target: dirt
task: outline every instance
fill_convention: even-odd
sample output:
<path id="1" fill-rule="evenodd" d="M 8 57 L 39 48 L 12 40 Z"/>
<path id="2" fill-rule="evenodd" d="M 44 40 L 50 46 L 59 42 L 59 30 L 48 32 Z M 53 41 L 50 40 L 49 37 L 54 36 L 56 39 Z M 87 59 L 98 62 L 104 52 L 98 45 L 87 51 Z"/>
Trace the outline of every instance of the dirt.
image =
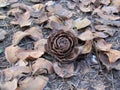
<path id="1" fill-rule="evenodd" d="M 77 63 L 79 67 L 78 67 L 76 72 L 74 76 L 70 78 L 66 79 L 63 79 L 57 76 L 56 74 L 48 75 L 49 77 L 49 81 L 47 85 L 44 89 L 45 90 L 120 90 L 120 71 L 114 70 L 112 70 L 108 71 L 103 64 L 100 63 L 98 59 L 97 62 L 97 63 L 92 62 L 93 56 L 92 52 L 83 58 L 78 60 Z M 22 29 L 18 26 L 14 26 L 9 24 L 9 21 L 11 20 L 6 19 L 4 20 L 0 20 L 0 29 L 2 29 L 6 30 L 8 34 L 7 35 L 5 39 L 1 42 L 0 43 L 0 49 L 4 50 L 2 51 L 4 52 L 0 53 L 0 69 L 3 69 L 12 66 L 12 65 L 8 63 L 5 57 L 4 51 L 7 46 L 11 45 L 12 41 L 12 37 L 15 32 L 20 30 Z M 120 50 L 120 31 L 117 32 L 113 35 L 115 36 L 109 37 L 105 40 L 113 44 L 113 46 L 112 48 L 119 50 Z M 18 45 L 25 48 L 32 48 L 33 46 L 33 42 L 31 39 L 27 38 L 26 38 L 22 40 L 22 42 Z M 86 16 L 92 19 L 89 13 L 77 13 L 76 16 L 72 17 L 74 18 L 82 16 Z M 45 37 L 49 34 L 50 31 L 46 30 L 42 30 Z M 1 8 L 0 11 L 5 11 L 5 13 L 8 9 L 7 6 L 6 8 Z M 49 60 L 53 59 L 46 54 L 44 57 L 49 59 Z M 62 4 L 66 7 L 66 3 L 63 2 L 66 0 L 61 0 Z M 24 1 L 21 0 L 21 2 L 25 3 L 29 3 Z M 73 11 L 77 12 L 77 9 L 73 9 Z M 57 3 L 61 1 L 56 1 Z M 30 2 L 29 4 L 31 4 Z M 95 56 L 96 58 L 96 55 Z"/>

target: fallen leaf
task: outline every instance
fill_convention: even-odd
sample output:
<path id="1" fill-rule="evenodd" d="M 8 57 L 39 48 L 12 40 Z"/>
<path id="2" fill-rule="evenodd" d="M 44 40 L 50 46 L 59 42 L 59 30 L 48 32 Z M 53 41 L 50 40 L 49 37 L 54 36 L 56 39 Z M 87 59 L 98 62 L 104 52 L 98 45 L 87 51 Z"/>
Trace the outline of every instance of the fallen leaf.
<path id="1" fill-rule="evenodd" d="M 40 50 L 41 52 L 45 52 L 45 48 L 44 47 L 47 42 L 47 40 L 45 39 L 40 39 L 40 40 L 34 43 L 34 49 L 36 50 Z"/>
<path id="2" fill-rule="evenodd" d="M 78 29 L 81 29 L 86 27 L 90 25 L 91 23 L 91 21 L 89 19 L 85 18 L 81 20 L 79 17 L 78 20 L 77 18 L 74 22 L 74 26 Z"/>
<path id="3" fill-rule="evenodd" d="M 15 45 L 16 45 L 25 37 L 29 35 L 29 33 L 20 31 L 16 32 L 13 36 L 12 44 Z"/>
<path id="4" fill-rule="evenodd" d="M 24 60 L 32 60 L 36 59 L 40 57 L 44 54 L 44 52 L 39 50 L 27 50 L 21 49 L 17 51 L 16 54 L 19 59 Z"/>
<path id="5" fill-rule="evenodd" d="M 108 70 L 114 69 L 119 70 L 120 70 L 120 60 L 116 61 L 118 62 L 111 63 L 109 62 L 109 58 L 108 57 L 104 52 L 100 52 L 99 55 L 100 60 L 103 64 L 104 65 L 105 65 Z"/>
<path id="6" fill-rule="evenodd" d="M 52 74 L 53 72 L 53 64 L 49 61 L 43 58 L 38 58 L 32 66 L 33 71 L 33 75 L 34 73 L 41 74 Z"/>
<path id="7" fill-rule="evenodd" d="M 86 54 L 90 52 L 92 48 L 92 41 L 86 41 L 86 42 L 83 46 L 79 46 L 80 52 L 80 54 Z"/>
<path id="8" fill-rule="evenodd" d="M 109 0 L 101 0 L 101 3 L 107 5 L 108 5 L 112 2 Z"/>
<path id="9" fill-rule="evenodd" d="M 102 31 L 110 35 L 111 36 L 115 35 L 114 34 L 117 30 L 118 29 L 110 26 L 102 25 L 96 25 L 95 28 L 96 29 L 99 31 Z"/>
<path id="10" fill-rule="evenodd" d="M 29 34 L 32 39 L 36 41 L 41 39 L 42 37 L 43 39 L 42 30 L 38 27 L 32 27 L 24 32 L 27 34 Z"/>
<path id="11" fill-rule="evenodd" d="M 11 80 L 13 81 L 3 82 L 5 83 L 0 82 L 0 89 L 3 90 L 16 90 L 17 86 L 17 84 L 18 80 L 16 79 Z"/>
<path id="12" fill-rule="evenodd" d="M 4 40 L 6 35 L 7 35 L 7 32 L 4 30 L 0 29 L 0 41 L 3 41 Z"/>
<path id="13" fill-rule="evenodd" d="M 101 51 L 110 51 L 110 50 L 112 46 L 112 44 L 108 44 L 104 39 L 98 39 L 96 43 L 95 44 L 97 49 Z"/>
<path id="14" fill-rule="evenodd" d="M 82 4 L 80 4 L 79 7 L 82 12 L 91 12 L 92 11 L 92 7 L 90 6 L 86 6 Z"/>
<path id="15" fill-rule="evenodd" d="M 3 20 L 7 18 L 8 17 L 4 14 L 0 12 L 0 20 Z"/>
<path id="16" fill-rule="evenodd" d="M 19 8 L 18 7 L 10 9 L 7 13 L 8 17 L 10 15 L 14 16 L 18 13 L 23 13 L 23 11 Z"/>
<path id="17" fill-rule="evenodd" d="M 14 62 L 18 61 L 18 59 L 16 55 L 16 53 L 20 48 L 21 47 L 11 45 L 11 46 L 5 48 L 5 56 L 8 62 L 11 63 L 16 63 Z"/>
<path id="18" fill-rule="evenodd" d="M 16 25 L 17 24 L 21 26 L 19 27 L 30 26 L 32 22 L 32 19 L 30 19 L 30 12 L 26 11 L 25 13 L 21 14 L 16 13 L 15 18 L 17 19 L 15 20 L 10 22 L 11 24 L 15 24 Z"/>
<path id="19" fill-rule="evenodd" d="M 120 0 L 112 0 L 112 4 L 118 7 L 120 6 Z"/>
<path id="20" fill-rule="evenodd" d="M 33 77 L 28 77 L 24 79 L 24 80 L 19 83 L 19 88 L 18 86 L 19 90 L 43 90 L 46 85 L 48 81 L 48 77 L 42 76 L 36 76 L 38 77 L 35 77 L 31 78 Z"/>
<path id="21" fill-rule="evenodd" d="M 72 2 L 66 1 L 68 3 L 66 3 L 68 8 L 73 10 L 76 6 L 76 3 Z"/>
<path id="22" fill-rule="evenodd" d="M 61 21 L 57 16 L 53 15 L 48 18 L 50 19 L 48 20 L 53 21 L 57 23 L 61 23 Z"/>
<path id="23" fill-rule="evenodd" d="M 105 38 L 109 36 L 110 35 L 108 35 L 103 32 L 94 32 L 93 34 L 94 38 Z"/>
<path id="24" fill-rule="evenodd" d="M 86 31 L 82 33 L 79 35 L 78 36 L 79 39 L 83 41 L 93 40 L 92 39 L 94 38 L 93 34 L 90 30 L 86 30 Z"/>
<path id="25" fill-rule="evenodd" d="M 22 75 L 24 73 L 30 73 L 31 71 L 32 70 L 28 67 L 24 66 L 14 66 L 3 70 L 4 75 L 5 79 L 5 81 L 11 80 L 13 78 L 20 77 L 20 75 Z"/>
<path id="26" fill-rule="evenodd" d="M 109 61 L 110 63 L 114 63 L 115 62 L 119 59 L 120 59 L 120 51 L 112 49 L 110 51 L 106 52 L 107 57 L 108 55 Z"/>
<path id="27" fill-rule="evenodd" d="M 53 65 L 54 70 L 57 75 L 63 78 L 68 78 L 73 76 L 74 74 L 74 64 L 73 63 L 67 64 L 62 64 L 58 62 L 55 62 Z"/>
<path id="28" fill-rule="evenodd" d="M 38 12 L 45 6 L 42 4 L 36 4 L 31 7 L 34 9 L 34 12 Z"/>

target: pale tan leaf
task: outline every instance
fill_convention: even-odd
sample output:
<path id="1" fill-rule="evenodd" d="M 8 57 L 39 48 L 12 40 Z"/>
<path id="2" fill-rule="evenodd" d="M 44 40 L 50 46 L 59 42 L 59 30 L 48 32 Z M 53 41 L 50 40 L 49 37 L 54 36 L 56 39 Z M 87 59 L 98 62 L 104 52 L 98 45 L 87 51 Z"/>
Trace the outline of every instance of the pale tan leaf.
<path id="1" fill-rule="evenodd" d="M 110 63 L 114 63 L 115 62 L 119 59 L 120 59 L 120 51 L 112 49 L 110 51 L 106 52 L 107 57 L 108 55 L 109 61 Z"/>
<path id="2" fill-rule="evenodd" d="M 35 10 L 33 11 L 37 12 L 39 11 L 45 6 L 43 4 L 36 4 L 31 7 Z"/>
<path id="3" fill-rule="evenodd" d="M 112 46 L 112 44 L 108 44 L 104 39 L 98 39 L 95 45 L 96 45 L 96 48 L 101 51 L 110 51 L 110 50 Z"/>
<path id="4" fill-rule="evenodd" d="M 92 43 L 93 45 L 92 41 L 86 41 L 86 42 L 83 46 L 79 46 L 80 52 L 82 54 L 86 54 L 90 52 L 92 48 Z"/>
<path id="5" fill-rule="evenodd" d="M 20 48 L 21 47 L 10 45 L 12 46 L 6 47 L 5 52 L 5 56 L 9 63 L 16 63 L 14 62 L 18 61 L 18 57 L 17 59 L 16 53 Z"/>
<path id="6" fill-rule="evenodd" d="M 7 35 L 7 32 L 4 30 L 0 29 L 0 41 L 3 41 L 4 40 L 6 35 Z"/>
<path id="7" fill-rule="evenodd" d="M 12 44 L 15 45 L 16 45 L 25 37 L 29 35 L 29 33 L 20 31 L 16 32 L 13 36 Z"/>
<path id="8" fill-rule="evenodd" d="M 94 32 L 93 34 L 95 39 L 96 38 L 105 38 L 109 36 L 110 35 L 108 35 L 103 32 Z"/>
<path id="9" fill-rule="evenodd" d="M 77 29 L 81 29 L 86 27 L 90 25 L 91 23 L 91 21 L 89 19 L 85 18 L 81 20 L 80 18 L 79 18 L 75 20 L 74 23 L 74 24 Z"/>
<path id="10" fill-rule="evenodd" d="M 114 5 L 118 7 L 120 7 L 120 0 L 112 0 L 113 5 Z"/>
<path id="11" fill-rule="evenodd" d="M 79 5 L 81 11 L 84 12 L 91 12 L 92 11 L 92 7 L 90 6 L 86 6 L 82 4 Z"/>
<path id="12" fill-rule="evenodd" d="M 53 65 L 54 70 L 57 75 L 63 78 L 68 78 L 73 76 L 74 74 L 74 64 L 73 63 L 67 64 L 62 64 L 58 62 L 55 62 Z"/>
<path id="13" fill-rule="evenodd" d="M 31 38 L 36 41 L 37 40 L 41 40 L 39 39 L 43 38 L 42 31 L 39 27 L 31 27 L 31 28 L 25 31 L 25 33 L 30 35 Z"/>
<path id="14" fill-rule="evenodd" d="M 86 30 L 86 31 L 82 33 L 79 35 L 78 34 L 78 38 L 82 40 L 82 41 L 86 41 L 91 40 L 94 38 L 93 34 L 90 30 Z"/>
<path id="15" fill-rule="evenodd" d="M 53 72 L 53 64 L 49 61 L 43 58 L 38 58 L 32 66 L 33 71 L 33 75 L 34 73 L 41 74 L 52 74 Z"/>
<path id="16" fill-rule="evenodd" d="M 28 77 L 19 83 L 20 87 L 19 86 L 19 90 L 43 90 L 46 85 L 48 81 L 48 77 L 42 76 L 38 76 L 36 77 L 35 77 L 31 78 L 33 77 Z"/>
<path id="17" fill-rule="evenodd" d="M 45 48 L 44 47 L 47 42 L 47 40 L 45 39 L 40 39 L 40 40 L 34 43 L 34 49 L 36 50 L 40 50 L 41 52 L 45 52 Z"/>
<path id="18" fill-rule="evenodd" d="M 44 54 L 44 52 L 39 50 L 27 50 L 21 49 L 17 51 L 16 54 L 19 59 L 24 60 L 32 60 L 36 59 L 40 57 Z"/>
<path id="19" fill-rule="evenodd" d="M 11 81 L 1 83 L 3 82 L 0 82 L 0 89 L 3 90 L 16 90 L 17 86 L 17 81 L 18 83 L 17 79 L 14 79 Z"/>

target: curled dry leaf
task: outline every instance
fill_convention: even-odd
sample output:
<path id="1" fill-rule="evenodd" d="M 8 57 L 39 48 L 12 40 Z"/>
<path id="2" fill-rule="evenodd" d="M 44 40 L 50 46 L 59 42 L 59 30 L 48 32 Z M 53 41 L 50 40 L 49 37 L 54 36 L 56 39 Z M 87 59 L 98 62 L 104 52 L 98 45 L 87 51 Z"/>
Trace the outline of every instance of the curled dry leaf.
<path id="1" fill-rule="evenodd" d="M 31 7 L 33 8 L 35 12 L 39 12 L 44 6 L 43 4 L 36 4 Z"/>
<path id="2" fill-rule="evenodd" d="M 81 11 L 84 12 L 91 12 L 92 11 L 92 7 L 90 6 L 86 6 L 82 4 L 79 5 Z"/>
<path id="3" fill-rule="evenodd" d="M 108 57 L 104 52 L 100 52 L 99 55 L 100 61 L 105 65 L 108 70 L 114 69 L 119 70 L 120 70 L 120 60 L 116 61 L 118 62 L 111 63 L 109 62 L 109 58 Z"/>
<path id="4" fill-rule="evenodd" d="M 11 45 L 12 46 L 7 47 L 5 50 L 5 56 L 8 62 L 11 63 L 16 63 L 14 62 L 18 61 L 18 59 L 16 55 L 16 53 L 19 49 L 20 51 L 20 47 Z"/>
<path id="5" fill-rule="evenodd" d="M 42 30 L 38 27 L 32 27 L 24 32 L 27 34 L 28 33 L 32 39 L 36 41 L 41 39 L 42 37 L 43 39 Z"/>
<path id="6" fill-rule="evenodd" d="M 51 33 L 47 41 L 47 44 L 45 46 L 46 52 L 51 55 L 55 57 L 55 58 L 61 62 L 66 63 L 71 62 L 75 60 L 76 60 L 76 59 L 79 54 L 79 50 L 77 46 L 78 46 L 78 39 L 73 33 L 69 31 L 59 30 L 54 30 L 53 33 Z"/>
<path id="7" fill-rule="evenodd" d="M 45 48 L 44 47 L 47 42 L 47 40 L 45 39 L 40 39 L 40 40 L 34 43 L 34 49 L 36 50 L 40 50 L 41 52 L 45 52 Z"/>
<path id="8" fill-rule="evenodd" d="M 29 33 L 20 31 L 19 31 L 15 33 L 13 37 L 12 43 L 13 45 L 17 45 L 23 38 L 29 35 Z"/>
<path id="9" fill-rule="evenodd" d="M 24 80 L 19 82 L 19 88 L 18 86 L 19 90 L 43 90 L 46 85 L 48 81 L 48 77 L 42 76 L 39 76 L 35 77 L 28 77 L 24 79 Z"/>
<path id="10" fill-rule="evenodd" d="M 86 31 L 79 35 L 78 36 L 79 39 L 83 41 L 93 40 L 92 39 L 94 38 L 93 34 L 90 30 L 86 30 Z"/>
<path id="11" fill-rule="evenodd" d="M 0 41 L 3 41 L 4 40 L 7 33 L 5 30 L 0 29 Z"/>
<path id="12" fill-rule="evenodd" d="M 80 54 L 86 54 L 90 52 L 92 48 L 92 43 L 93 45 L 92 40 L 88 41 L 86 41 L 86 42 L 83 46 L 79 46 L 80 52 Z"/>
<path id="13" fill-rule="evenodd" d="M 111 2 L 111 0 L 101 0 L 101 3 L 107 5 L 109 5 Z"/>
<path id="14" fill-rule="evenodd" d="M 63 78 L 68 78 L 74 75 L 74 64 L 73 63 L 67 64 L 62 64 L 58 62 L 55 62 L 53 65 L 54 70 L 57 75 Z"/>
<path id="15" fill-rule="evenodd" d="M 19 27 L 30 26 L 32 22 L 32 19 L 30 19 L 30 12 L 26 11 L 25 13 L 21 14 L 16 13 L 15 18 L 17 19 L 15 20 L 10 22 L 11 24 L 15 24 L 16 25 L 17 24 L 21 26 Z"/>
<path id="16" fill-rule="evenodd" d="M 85 18 L 81 20 L 79 17 L 78 20 L 77 18 L 74 22 L 74 26 L 78 29 L 81 29 L 86 27 L 90 25 L 91 23 L 91 21 L 89 19 Z"/>
<path id="17" fill-rule="evenodd" d="M 28 67 L 24 66 L 14 66 L 3 70 L 4 76 L 5 77 L 4 80 L 7 81 L 13 79 L 11 78 L 15 78 L 18 77 L 24 73 L 30 73 L 31 71 L 32 70 Z"/>
<path id="18" fill-rule="evenodd" d="M 52 74 L 53 72 L 53 64 L 49 61 L 43 58 L 38 58 L 32 66 L 33 71 L 33 75 L 34 73 L 41 74 Z"/>
<path id="19" fill-rule="evenodd" d="M 18 83 L 17 79 L 14 79 L 11 81 L 1 83 L 3 82 L 0 82 L 0 89 L 3 90 L 16 90 L 17 86 L 17 81 Z"/>
<path id="20" fill-rule="evenodd" d="M 114 63 L 115 62 L 119 59 L 120 59 L 120 51 L 112 49 L 110 51 L 106 52 L 107 57 L 108 55 L 109 61 L 110 63 Z"/>
<path id="21" fill-rule="evenodd" d="M 109 36 L 110 35 L 108 35 L 103 32 L 94 32 L 93 34 L 94 38 L 105 38 Z"/>
<path id="22" fill-rule="evenodd" d="M 7 13 L 7 15 L 10 15 L 14 16 L 18 13 L 23 13 L 23 11 L 19 8 L 18 7 L 10 9 Z"/>
<path id="23" fill-rule="evenodd" d="M 16 52 L 18 54 L 16 54 L 19 59 L 24 60 L 32 60 L 36 59 L 40 57 L 44 54 L 44 52 L 39 50 L 27 50 L 21 49 Z"/>
<path id="24" fill-rule="evenodd" d="M 104 39 L 98 39 L 95 45 L 96 45 L 96 48 L 101 51 L 110 51 L 110 50 L 112 46 L 112 44 L 108 44 Z"/>
<path id="25" fill-rule="evenodd" d="M 103 25 L 96 25 L 95 28 L 96 29 L 99 31 L 102 31 L 110 35 L 111 36 L 115 35 L 114 34 L 117 30 L 117 29 L 109 26 Z"/>

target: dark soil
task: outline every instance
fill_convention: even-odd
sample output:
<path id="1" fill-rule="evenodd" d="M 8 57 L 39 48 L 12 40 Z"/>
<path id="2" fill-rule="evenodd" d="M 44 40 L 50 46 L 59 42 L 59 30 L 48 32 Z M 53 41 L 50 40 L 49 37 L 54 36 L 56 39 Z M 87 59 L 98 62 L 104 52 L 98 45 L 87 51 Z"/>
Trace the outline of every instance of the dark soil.
<path id="1" fill-rule="evenodd" d="M 93 56 L 93 54 L 91 53 L 87 55 L 82 60 L 78 60 L 79 62 L 77 63 L 79 67 L 76 72 L 74 76 L 70 78 L 66 79 L 63 79 L 59 77 L 55 74 L 49 75 L 49 81 L 47 85 L 44 90 L 120 90 L 120 71 L 112 70 L 108 71 L 105 67 L 105 66 L 100 63 L 96 63 L 92 62 Z M 12 41 L 12 37 L 15 32 L 20 30 L 22 29 L 18 26 L 14 26 L 9 24 L 9 21 L 11 21 L 7 19 L 5 20 L 0 20 L 0 29 L 2 29 L 6 30 L 8 34 L 7 35 L 5 39 L 1 42 L 0 43 L 0 49 L 4 50 L 2 51 L 4 52 L 0 53 L 0 69 L 3 69 L 11 66 L 12 65 L 8 63 L 5 57 L 4 51 L 7 46 L 11 45 Z M 120 31 L 119 31 L 114 34 L 115 35 L 106 39 L 107 42 L 113 43 L 113 47 L 112 48 L 119 50 L 120 50 Z M 19 46 L 27 48 L 32 48 L 33 46 L 33 41 L 28 38 L 26 38 L 22 40 L 22 41 L 19 45 Z M 82 16 L 84 17 L 86 16 L 91 18 L 90 14 L 88 13 L 77 13 L 75 17 L 72 18 L 74 18 Z M 9 8 L 1 8 L 0 11 L 4 11 L 6 12 Z M 48 33 L 47 30 L 43 30 L 43 34 L 44 34 Z M 62 3 L 66 8 L 66 3 L 62 2 Z M 21 2 L 25 3 L 29 3 L 24 1 L 21 0 Z M 77 12 L 77 9 L 74 9 L 75 12 Z M 44 57 L 49 58 L 51 57 L 47 57 L 47 55 Z M 59 0 L 62 1 L 67 1 L 65 0 Z M 99 62 L 98 59 L 97 62 Z M 58 2 L 60 1 L 55 1 Z M 29 4 L 31 4 L 30 2 Z M 92 19 L 94 19 L 93 17 Z"/>

